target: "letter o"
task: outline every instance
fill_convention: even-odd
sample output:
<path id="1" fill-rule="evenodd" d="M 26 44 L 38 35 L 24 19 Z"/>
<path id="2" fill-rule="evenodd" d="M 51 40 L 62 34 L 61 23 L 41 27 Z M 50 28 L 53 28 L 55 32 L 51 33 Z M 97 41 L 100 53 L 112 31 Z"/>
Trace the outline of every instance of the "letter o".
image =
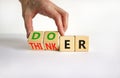
<path id="1" fill-rule="evenodd" d="M 53 40 L 56 36 L 56 34 L 52 32 L 50 32 L 47 36 L 48 41 L 49 40 Z M 53 35 L 51 38 L 50 35 Z"/>

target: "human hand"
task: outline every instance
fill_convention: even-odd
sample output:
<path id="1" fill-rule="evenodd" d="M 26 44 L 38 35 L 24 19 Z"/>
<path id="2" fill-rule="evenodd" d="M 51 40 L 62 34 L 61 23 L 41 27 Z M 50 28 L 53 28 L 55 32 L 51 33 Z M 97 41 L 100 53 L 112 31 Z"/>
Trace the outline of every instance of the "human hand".
<path id="1" fill-rule="evenodd" d="M 41 14 L 49 17 L 54 19 L 55 22 L 57 26 L 59 33 L 63 36 L 65 31 L 67 30 L 68 22 L 68 13 L 64 11 L 64 10 L 57 6 L 49 0 L 20 0 L 22 7 L 22 13 L 24 21 L 27 34 L 27 39 L 31 31 L 32 32 L 33 30 L 32 19 L 34 18 L 36 14 L 40 13 Z"/>

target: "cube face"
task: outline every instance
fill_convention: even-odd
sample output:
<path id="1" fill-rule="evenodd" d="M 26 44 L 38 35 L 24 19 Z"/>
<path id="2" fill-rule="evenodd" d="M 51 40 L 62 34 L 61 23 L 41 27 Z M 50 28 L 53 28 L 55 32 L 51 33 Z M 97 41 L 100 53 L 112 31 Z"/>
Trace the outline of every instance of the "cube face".
<path id="1" fill-rule="evenodd" d="M 75 51 L 78 52 L 87 52 L 89 48 L 89 37 L 85 36 L 75 36 Z"/>
<path id="2" fill-rule="evenodd" d="M 28 37 L 28 42 L 43 42 L 44 32 L 42 31 L 33 31 L 32 33 L 31 31 L 29 38 Z"/>
<path id="3" fill-rule="evenodd" d="M 43 44 L 43 40 L 44 32 L 42 31 L 33 31 L 35 32 L 31 32 L 29 38 L 28 39 L 28 43 L 32 50 L 43 50 L 44 49 Z"/>
<path id="4" fill-rule="evenodd" d="M 64 52 L 62 51 L 67 52 L 74 52 L 74 36 L 61 36 L 60 39 L 60 51 L 61 51 Z"/>
<path id="5" fill-rule="evenodd" d="M 59 49 L 59 35 L 60 37 L 59 32 L 55 31 L 46 31 L 44 34 L 44 46 L 45 50 L 53 50 L 58 51 Z"/>

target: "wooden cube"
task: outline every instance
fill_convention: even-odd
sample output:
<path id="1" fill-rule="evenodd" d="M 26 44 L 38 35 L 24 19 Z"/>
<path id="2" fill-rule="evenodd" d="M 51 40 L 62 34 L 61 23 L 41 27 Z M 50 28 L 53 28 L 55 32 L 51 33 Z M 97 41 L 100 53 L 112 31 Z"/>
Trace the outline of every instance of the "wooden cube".
<path id="1" fill-rule="evenodd" d="M 75 36 L 75 51 L 78 52 L 87 52 L 89 49 L 89 37 L 87 36 Z"/>
<path id="2" fill-rule="evenodd" d="M 69 52 L 74 52 L 74 36 L 61 36 L 60 39 L 60 51 Z"/>
<path id="3" fill-rule="evenodd" d="M 55 31 L 46 31 L 44 34 L 44 46 L 45 50 L 53 50 L 58 51 L 59 49 L 59 35 L 60 37 L 59 32 Z"/>
<path id="4" fill-rule="evenodd" d="M 28 43 L 32 50 L 44 50 L 43 41 L 44 32 L 42 31 L 33 31 L 32 33 L 31 31 L 29 38 L 28 39 Z"/>

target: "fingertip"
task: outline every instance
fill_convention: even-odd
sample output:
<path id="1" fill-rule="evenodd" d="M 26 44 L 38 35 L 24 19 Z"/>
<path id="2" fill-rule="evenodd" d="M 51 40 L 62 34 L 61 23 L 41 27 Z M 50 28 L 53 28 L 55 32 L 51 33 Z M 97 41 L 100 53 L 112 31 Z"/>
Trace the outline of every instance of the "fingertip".
<path id="1" fill-rule="evenodd" d="M 61 36 L 64 36 L 64 30 L 58 30 Z"/>
<path id="2" fill-rule="evenodd" d="M 64 32 L 66 32 L 67 28 L 67 27 L 68 26 L 64 27 Z"/>
<path id="3" fill-rule="evenodd" d="M 65 36 L 63 35 L 65 34 L 60 32 L 60 35 L 63 36 Z"/>
<path id="4" fill-rule="evenodd" d="M 29 38 L 30 34 L 30 33 L 25 36 L 28 38 Z"/>

